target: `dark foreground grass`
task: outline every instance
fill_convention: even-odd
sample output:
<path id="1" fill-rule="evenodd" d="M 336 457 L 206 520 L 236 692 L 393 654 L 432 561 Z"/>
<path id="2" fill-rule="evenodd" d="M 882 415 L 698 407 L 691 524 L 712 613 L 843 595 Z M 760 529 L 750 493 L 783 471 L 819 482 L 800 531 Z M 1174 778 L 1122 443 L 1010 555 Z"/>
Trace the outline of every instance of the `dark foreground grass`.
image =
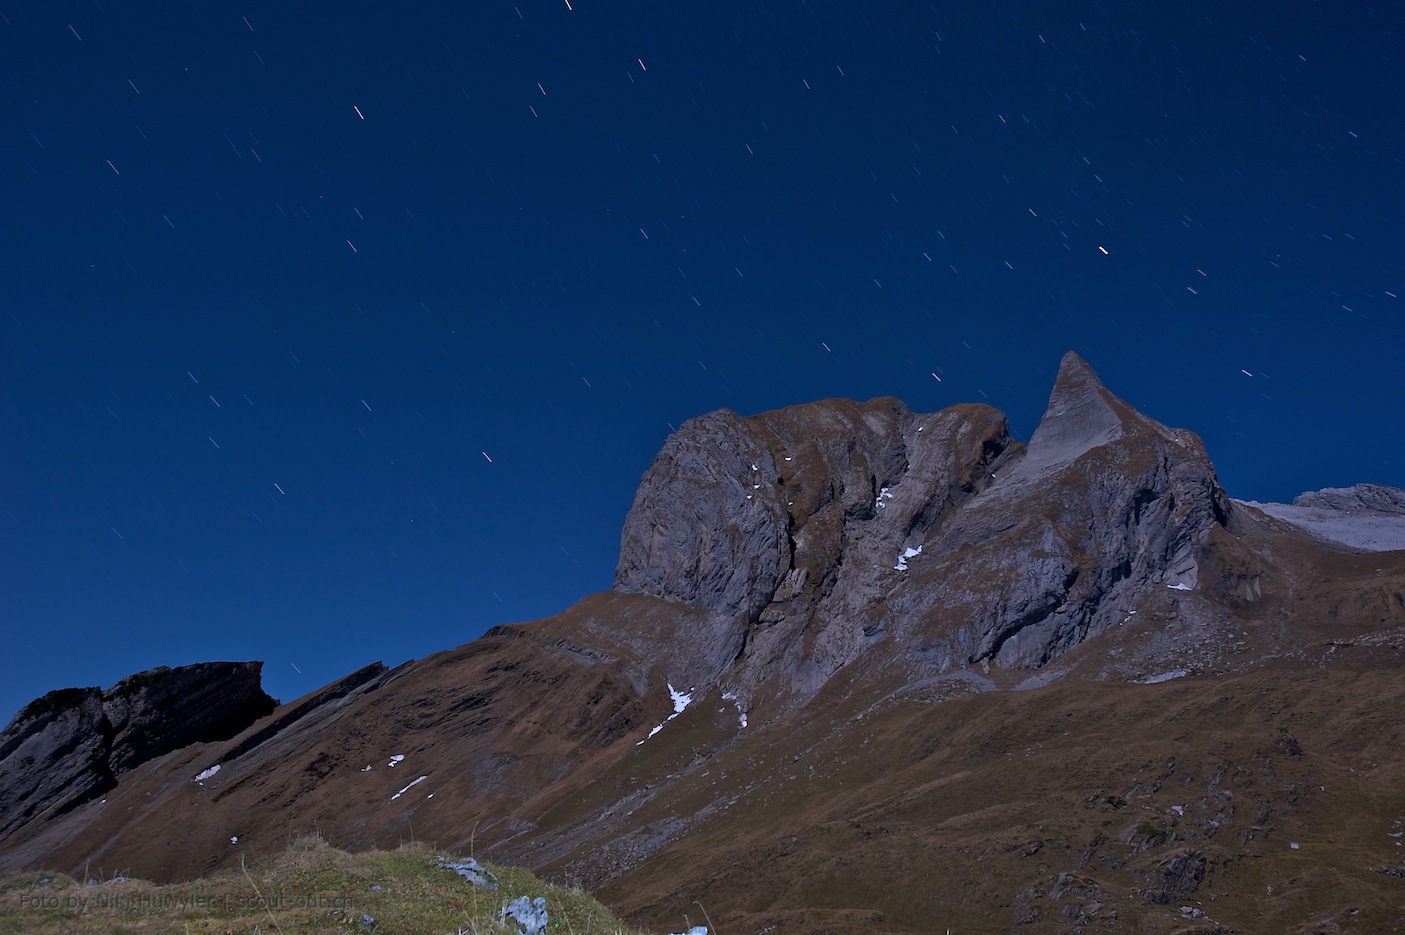
<path id="1" fill-rule="evenodd" d="M 476 935 L 519 931 L 513 921 L 498 922 L 499 911 L 516 897 L 545 898 L 550 921 L 547 932 L 575 935 L 637 935 L 585 892 L 548 885 L 525 870 L 487 866 L 501 884 L 496 891 L 477 886 L 438 865 L 443 854 L 417 842 L 392 850 L 352 854 L 335 849 L 317 837 L 301 838 L 281 855 L 187 883 L 164 885 L 119 878 L 104 882 L 82 883 L 62 874 L 26 873 L 0 876 L 0 932 L 28 935 L 211 935 L 253 935 L 347 933 Z"/>

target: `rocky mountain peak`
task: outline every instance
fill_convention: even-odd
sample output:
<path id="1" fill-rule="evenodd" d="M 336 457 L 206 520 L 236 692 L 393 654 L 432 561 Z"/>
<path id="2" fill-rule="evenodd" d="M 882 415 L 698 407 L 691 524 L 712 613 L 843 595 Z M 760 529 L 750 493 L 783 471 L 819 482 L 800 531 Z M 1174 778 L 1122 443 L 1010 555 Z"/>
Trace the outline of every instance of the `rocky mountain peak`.
<path id="1" fill-rule="evenodd" d="M 950 622 L 925 646 L 941 671 L 963 664 L 991 662 L 1014 669 L 1036 669 L 1143 608 L 1163 601 L 1167 589 L 1186 595 L 1197 587 L 1200 551 L 1214 529 L 1227 523 L 1231 503 L 1220 487 L 1202 443 L 1193 432 L 1166 427 L 1140 413 L 1106 389 L 1084 360 L 1070 352 L 1064 358 L 1045 413 L 1024 454 L 957 516 L 933 551 L 957 560 L 928 566 L 925 583 L 939 593 L 926 614 Z M 1203 608 L 1187 596 L 1181 617 L 1191 621 Z M 902 626 L 912 629 L 912 616 Z"/>
<path id="2" fill-rule="evenodd" d="M 1092 448 L 1112 442 L 1123 436 L 1123 420 L 1133 414 L 1127 406 L 1109 392 L 1083 359 L 1070 350 L 1063 358 L 1046 411 L 1029 443 L 1028 461 L 1043 467 L 1065 464 Z"/>
<path id="3" fill-rule="evenodd" d="M 615 589 L 650 594 L 707 611 L 708 622 L 676 664 L 677 677 L 695 684 L 721 683 L 744 699 L 787 707 L 803 702 L 840 669 L 861 658 L 938 673 L 974 664 L 1036 669 L 1134 609 L 1154 587 L 1193 590 L 1197 575 L 1196 551 L 1230 508 L 1198 437 L 1148 420 L 1106 389 L 1078 354 L 1065 355 L 1045 415 L 1027 447 L 1011 439 L 1004 415 L 984 405 L 960 405 L 935 413 L 913 413 L 897 400 L 828 400 L 744 418 L 725 409 L 688 422 L 672 436 L 644 477 L 624 528 Z"/>

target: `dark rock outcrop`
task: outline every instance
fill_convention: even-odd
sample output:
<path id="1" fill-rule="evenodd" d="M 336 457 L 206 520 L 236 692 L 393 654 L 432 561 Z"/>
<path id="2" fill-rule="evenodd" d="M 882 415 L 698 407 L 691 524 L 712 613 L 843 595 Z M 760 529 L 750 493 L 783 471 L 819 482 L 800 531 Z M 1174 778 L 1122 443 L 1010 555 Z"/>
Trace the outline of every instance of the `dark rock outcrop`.
<path id="1" fill-rule="evenodd" d="M 112 732 L 104 712 L 102 691 L 96 687 L 54 690 L 24 707 L 0 735 L 0 838 L 52 807 L 58 815 L 111 789 L 115 781 L 107 762 Z"/>
<path id="2" fill-rule="evenodd" d="M 260 688 L 261 662 L 211 662 L 176 668 L 160 667 L 127 677 L 105 692 L 95 687 L 53 691 L 27 705 L 0 734 L 0 840 L 37 815 L 59 815 L 95 798 L 114 787 L 119 776 L 149 760 L 195 743 L 228 739 L 273 710 L 277 703 Z"/>
<path id="3" fill-rule="evenodd" d="M 103 694 L 104 709 L 114 735 L 108 761 L 114 774 L 124 772 L 150 759 L 191 744 L 228 739 L 277 707 L 277 702 L 262 690 L 260 680 L 262 662 L 210 662 L 176 668 L 161 667 L 125 678 Z"/>

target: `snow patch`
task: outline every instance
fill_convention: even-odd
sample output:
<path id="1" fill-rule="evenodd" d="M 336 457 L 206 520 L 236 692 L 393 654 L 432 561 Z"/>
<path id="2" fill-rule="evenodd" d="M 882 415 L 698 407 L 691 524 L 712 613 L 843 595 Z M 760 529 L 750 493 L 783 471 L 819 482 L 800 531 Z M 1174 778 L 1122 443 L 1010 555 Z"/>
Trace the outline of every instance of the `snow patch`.
<path id="1" fill-rule="evenodd" d="M 908 571 L 908 560 L 916 557 L 922 553 L 922 546 L 915 548 L 907 547 L 899 557 L 894 568 L 899 571 Z"/>
<path id="2" fill-rule="evenodd" d="M 692 703 L 693 698 L 691 693 L 686 693 L 676 690 L 671 683 L 666 683 L 675 711 L 662 723 L 652 729 L 646 738 L 636 743 L 636 745 L 642 745 L 644 741 L 652 737 L 660 731 L 665 724 L 678 716 Z"/>
<path id="3" fill-rule="evenodd" d="M 391 797 L 391 802 L 399 798 L 407 791 L 414 786 L 428 778 L 427 775 L 422 775 L 401 789 Z"/>
<path id="4" fill-rule="evenodd" d="M 405 759 L 405 755 L 399 754 L 391 755 L 388 765 L 389 767 L 393 767 Z"/>
<path id="5" fill-rule="evenodd" d="M 735 694 L 731 692 L 724 692 L 722 697 L 724 701 L 730 701 L 735 704 L 739 715 L 740 728 L 745 729 L 748 725 L 748 720 L 746 711 L 742 708 L 742 704 Z"/>
<path id="6" fill-rule="evenodd" d="M 882 487 L 875 502 L 875 508 L 885 508 L 884 500 L 893 499 L 893 495 L 887 487 Z"/>
<path id="7" fill-rule="evenodd" d="M 216 764 L 202 771 L 194 777 L 194 781 L 198 783 L 202 783 L 206 780 L 211 778 L 217 774 L 221 768 L 221 764 Z"/>
<path id="8" fill-rule="evenodd" d="M 1183 591 L 1189 591 L 1193 590 L 1193 587 L 1182 582 L 1170 585 L 1167 585 L 1168 589 Z"/>

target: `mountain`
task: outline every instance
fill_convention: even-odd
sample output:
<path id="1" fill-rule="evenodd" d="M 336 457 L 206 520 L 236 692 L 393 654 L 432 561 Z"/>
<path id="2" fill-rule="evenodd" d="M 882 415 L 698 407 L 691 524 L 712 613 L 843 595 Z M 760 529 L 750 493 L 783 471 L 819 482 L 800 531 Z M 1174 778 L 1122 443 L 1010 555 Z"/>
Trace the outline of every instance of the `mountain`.
<path id="1" fill-rule="evenodd" d="M 422 839 L 587 887 L 635 924 L 673 931 L 706 912 L 721 932 L 1130 931 L 1385 931 L 1405 929 L 1405 493 L 1372 486 L 1321 492 L 1291 508 L 1231 500 L 1195 433 L 1155 423 L 1110 393 L 1081 358 L 1065 356 L 1043 418 L 1027 445 L 1013 440 L 999 411 L 973 404 L 920 415 L 894 399 L 829 400 L 744 418 L 724 409 L 687 422 L 669 439 L 643 478 L 624 526 L 614 586 L 548 619 L 494 628 L 475 642 L 388 670 L 377 663 L 267 714 L 230 695 L 232 734 L 149 745 L 98 780 L 69 755 L 23 763 L 40 738 L 55 750 L 97 716 L 96 689 L 45 695 L 0 734 L 0 869 L 105 867 L 159 881 L 187 879 L 314 831 L 351 850 Z M 1372 532 L 1350 533 L 1366 506 Z M 175 698 L 167 720 L 187 717 Z"/>

